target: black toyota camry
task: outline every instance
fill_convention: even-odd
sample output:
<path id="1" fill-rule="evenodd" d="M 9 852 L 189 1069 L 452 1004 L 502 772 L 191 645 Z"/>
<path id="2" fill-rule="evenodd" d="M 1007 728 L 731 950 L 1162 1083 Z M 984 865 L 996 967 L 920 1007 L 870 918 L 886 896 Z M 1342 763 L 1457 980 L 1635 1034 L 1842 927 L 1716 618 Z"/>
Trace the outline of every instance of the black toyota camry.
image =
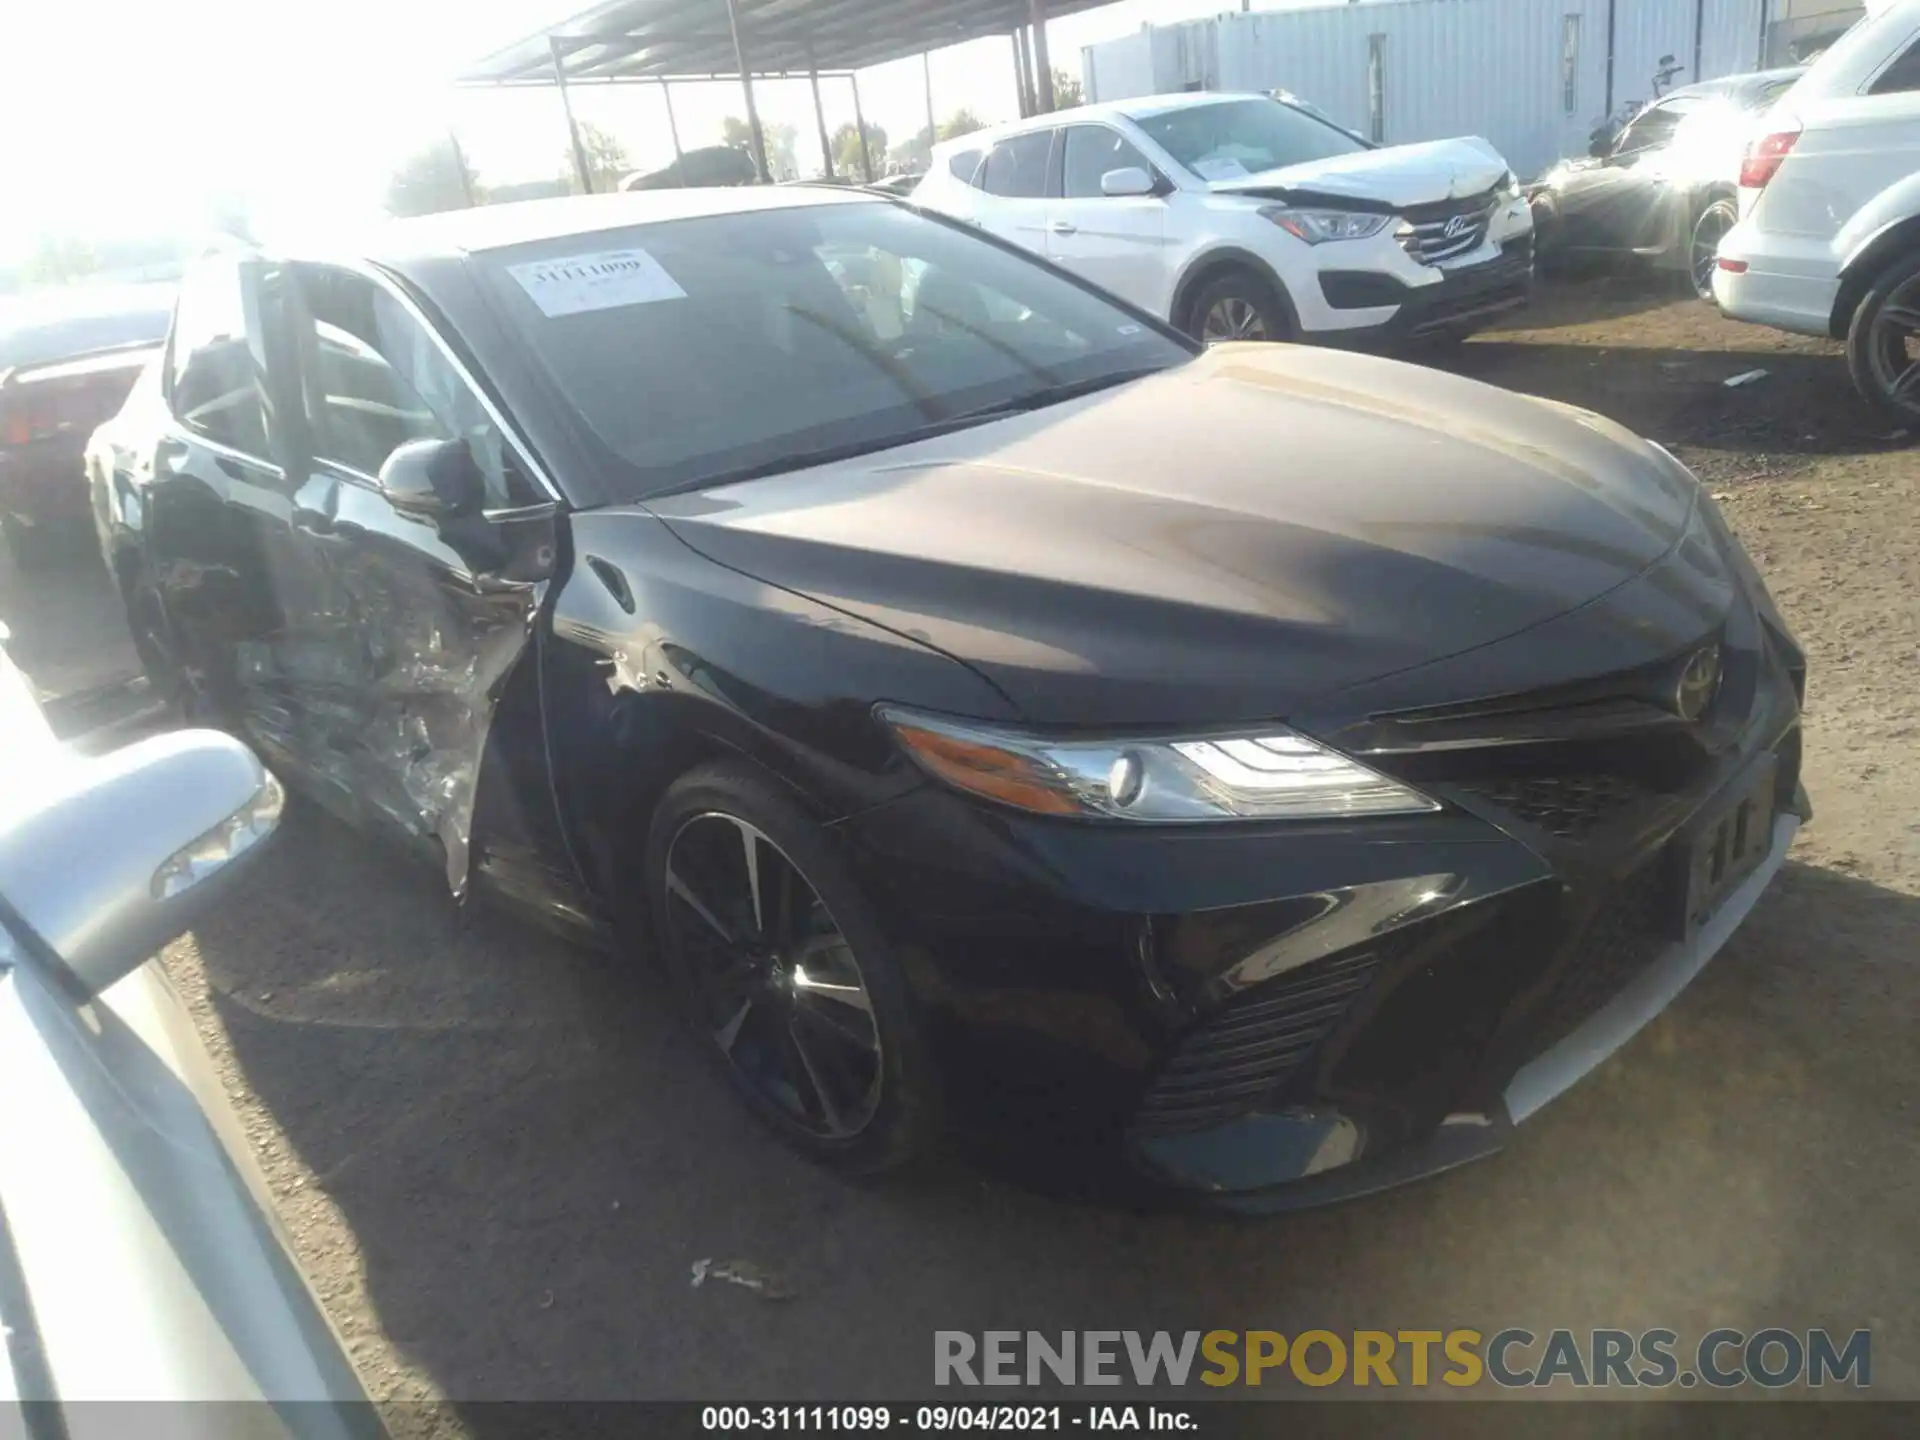
<path id="1" fill-rule="evenodd" d="M 507 206 L 402 223 L 357 252 L 221 257 L 185 282 L 166 353 L 88 452 L 106 549 L 153 682 L 188 713 L 243 734 L 297 790 L 431 858 L 456 896 L 488 891 L 665 974 L 721 1074 L 790 1143 L 850 1172 L 896 1166 L 948 1136 L 1035 1158 L 1113 1195 L 1197 1193 L 1256 1210 L 1348 1195 L 1482 1156 L 1660 1010 L 1747 915 L 1809 809 L 1798 779 L 1803 656 L 1710 499 L 1674 457 L 1596 415 L 1387 360 L 1280 345 L 1197 346 L 1028 254 L 874 194 L 792 188 L 623 195 Z"/>

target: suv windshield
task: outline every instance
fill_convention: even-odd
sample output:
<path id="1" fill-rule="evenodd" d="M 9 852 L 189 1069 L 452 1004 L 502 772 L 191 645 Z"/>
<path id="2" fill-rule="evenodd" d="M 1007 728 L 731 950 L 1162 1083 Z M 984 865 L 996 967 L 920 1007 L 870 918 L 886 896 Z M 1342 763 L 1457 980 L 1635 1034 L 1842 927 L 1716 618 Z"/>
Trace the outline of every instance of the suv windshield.
<path id="1" fill-rule="evenodd" d="M 875 200 L 701 217 L 540 242 L 480 256 L 490 287 L 565 402 L 579 416 L 632 498 L 895 444 L 997 412 L 1045 403 L 1186 361 L 1192 352 L 1120 307 L 1013 252 L 890 203 Z"/>
<path id="2" fill-rule="evenodd" d="M 1226 180 L 1292 165 L 1361 152 L 1369 147 L 1335 125 L 1282 102 L 1265 98 L 1249 98 L 1183 107 L 1129 118 L 1169 154 L 1203 180 Z"/>

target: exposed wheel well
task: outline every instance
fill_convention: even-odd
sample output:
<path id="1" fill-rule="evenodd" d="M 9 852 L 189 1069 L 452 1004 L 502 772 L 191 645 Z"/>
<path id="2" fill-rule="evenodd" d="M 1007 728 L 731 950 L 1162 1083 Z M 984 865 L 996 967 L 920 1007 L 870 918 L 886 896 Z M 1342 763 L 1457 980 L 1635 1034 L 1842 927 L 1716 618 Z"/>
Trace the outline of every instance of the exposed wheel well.
<path id="1" fill-rule="evenodd" d="M 1224 276 L 1235 273 L 1247 273 L 1269 289 L 1286 309 L 1288 320 L 1297 329 L 1298 317 L 1288 290 L 1270 266 L 1248 251 L 1228 250 L 1211 254 L 1196 262 L 1178 284 L 1169 319 L 1176 328 L 1190 333 L 1192 316 L 1190 312 L 1194 299 L 1205 286 Z"/>
<path id="2" fill-rule="evenodd" d="M 1920 214 L 1905 218 L 1884 230 L 1850 260 L 1842 270 L 1840 286 L 1830 318 L 1829 330 L 1834 339 L 1846 339 L 1854 313 L 1877 276 L 1900 255 L 1920 249 Z"/>

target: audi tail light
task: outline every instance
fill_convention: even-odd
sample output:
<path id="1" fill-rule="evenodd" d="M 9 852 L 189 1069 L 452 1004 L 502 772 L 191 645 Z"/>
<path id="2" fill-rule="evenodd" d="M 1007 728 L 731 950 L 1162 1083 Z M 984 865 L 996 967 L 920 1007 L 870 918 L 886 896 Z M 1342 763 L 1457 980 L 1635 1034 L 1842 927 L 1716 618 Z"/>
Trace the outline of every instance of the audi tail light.
<path id="1" fill-rule="evenodd" d="M 1792 129 L 1774 132 L 1757 138 L 1748 145 L 1740 170 L 1739 181 L 1740 187 L 1757 190 L 1764 188 L 1774 177 L 1786 157 L 1792 152 L 1801 134 L 1798 126 Z"/>

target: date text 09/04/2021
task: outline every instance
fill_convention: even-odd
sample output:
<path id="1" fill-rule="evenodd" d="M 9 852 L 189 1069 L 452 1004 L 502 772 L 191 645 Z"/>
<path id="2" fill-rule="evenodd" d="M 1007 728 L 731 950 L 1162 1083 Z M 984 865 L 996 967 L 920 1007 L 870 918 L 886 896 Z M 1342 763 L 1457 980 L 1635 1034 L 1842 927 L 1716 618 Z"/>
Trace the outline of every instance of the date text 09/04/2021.
<path id="1" fill-rule="evenodd" d="M 905 1405 L 714 1405 L 701 1408 L 702 1431 L 849 1433 L 898 1429 L 912 1432 L 1119 1430 L 1191 1432 L 1200 1428 L 1190 1407 L 1143 1404 L 1092 1405 L 1082 1404 L 1064 1406 L 969 1404 Z"/>

